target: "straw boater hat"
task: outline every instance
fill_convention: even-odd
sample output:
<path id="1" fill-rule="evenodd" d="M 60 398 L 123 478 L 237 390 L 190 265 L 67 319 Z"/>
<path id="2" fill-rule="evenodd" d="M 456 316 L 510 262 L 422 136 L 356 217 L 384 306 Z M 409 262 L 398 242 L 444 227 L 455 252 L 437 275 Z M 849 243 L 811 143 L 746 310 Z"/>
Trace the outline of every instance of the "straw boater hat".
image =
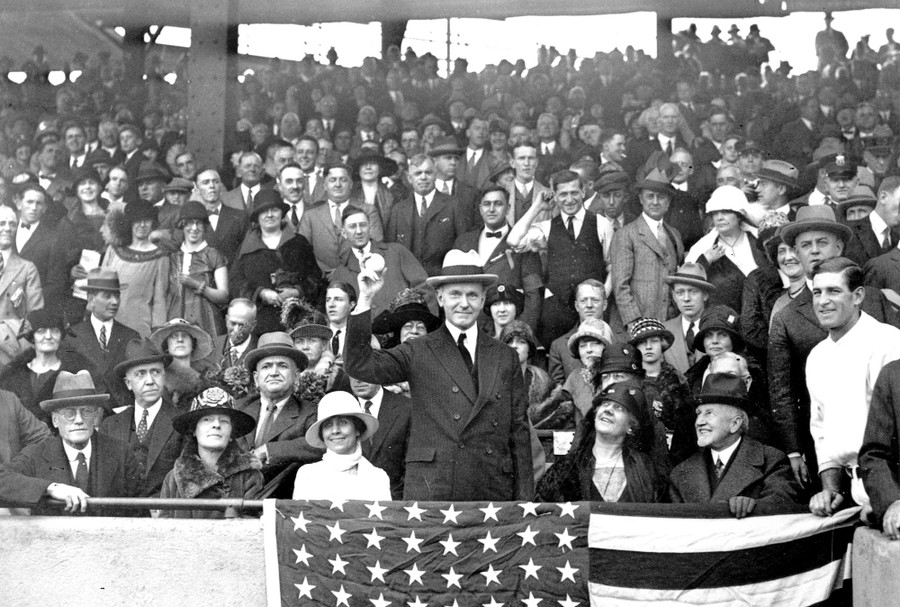
<path id="1" fill-rule="evenodd" d="M 155 348 L 161 352 L 166 352 L 166 340 L 173 334 L 178 331 L 182 331 L 191 336 L 194 342 L 194 346 L 191 355 L 191 360 L 195 360 L 204 359 L 212 353 L 213 347 L 213 341 L 210 335 L 197 325 L 191 323 L 184 319 L 176 318 L 171 320 L 163 326 L 152 332 L 149 338 Z"/>
<path id="2" fill-rule="evenodd" d="M 43 411 L 49 413 L 64 408 L 78 406 L 94 406 L 107 408 L 109 404 L 110 394 L 98 393 L 95 387 L 90 373 L 86 370 L 81 370 L 74 374 L 67 371 L 59 371 L 53 390 L 52 399 L 41 401 L 40 406 Z"/>
<path id="3" fill-rule="evenodd" d="M 159 362 L 166 366 L 170 364 L 173 359 L 170 355 L 161 353 L 147 337 L 142 339 L 133 339 L 126 345 L 125 360 L 121 362 L 114 367 L 115 374 L 120 378 L 124 378 L 128 370 L 136 366 Z"/>
<path id="4" fill-rule="evenodd" d="M 828 205 L 807 205 L 799 208 L 794 221 L 782 227 L 782 238 L 785 243 L 793 247 L 798 236 L 802 233 L 810 231 L 823 231 L 833 233 L 845 243 L 851 238 L 852 234 L 850 227 L 836 221 L 833 209 Z"/>
<path id="5" fill-rule="evenodd" d="M 304 338 L 318 338 L 326 341 L 332 339 L 332 331 L 324 314 L 298 298 L 290 298 L 282 304 L 281 323 L 293 340 Z"/>
<path id="6" fill-rule="evenodd" d="M 593 318 L 587 318 L 579 324 L 577 331 L 568 338 L 567 345 L 569 350 L 573 357 L 577 360 L 579 357 L 578 349 L 580 341 L 585 338 L 593 338 L 608 347 L 612 344 L 612 331 L 608 324 L 601 320 Z"/>
<path id="7" fill-rule="evenodd" d="M 677 269 L 675 274 L 665 277 L 664 280 L 668 285 L 681 284 L 685 284 L 698 287 L 709 293 L 717 290 L 716 286 L 707 280 L 707 274 L 705 269 L 702 265 L 694 263 L 686 263 Z"/>
<path id="8" fill-rule="evenodd" d="M 189 410 L 175 417 L 172 421 L 173 428 L 182 435 L 191 436 L 198 421 L 204 416 L 218 413 L 228 415 L 232 423 L 232 439 L 246 435 L 254 430 L 256 423 L 253 417 L 234 408 L 234 402 L 232 396 L 218 386 L 211 386 L 200 391 L 191 401 Z"/>
<path id="9" fill-rule="evenodd" d="M 740 378 L 732 374 L 712 373 L 706 379 L 699 394 L 688 399 L 691 405 L 715 404 L 728 405 L 736 407 L 746 411 L 752 409 L 752 403 L 747 396 L 747 388 L 745 382 Z"/>
<path id="10" fill-rule="evenodd" d="M 392 302 L 389 308 L 377 316 L 372 322 L 372 332 L 376 334 L 396 333 L 409 321 L 421 321 L 429 333 L 439 327 L 441 323 L 440 318 L 431 313 L 427 305 L 425 295 L 420 291 L 414 288 L 406 288 L 399 293 Z"/>
<path id="11" fill-rule="evenodd" d="M 674 336 L 658 319 L 645 317 L 636 319 L 631 330 L 631 335 L 630 344 L 636 346 L 642 342 L 652 337 L 661 337 L 664 343 L 663 350 L 668 350 L 674 342 Z"/>
<path id="12" fill-rule="evenodd" d="M 452 249 L 445 255 L 442 268 L 439 275 L 427 278 L 426 284 L 433 287 L 437 287 L 450 283 L 481 283 L 486 289 L 498 281 L 498 276 L 494 274 L 485 274 L 478 254 L 474 249 L 466 252 L 456 249 Z"/>
<path id="13" fill-rule="evenodd" d="M 245 366 L 250 372 L 254 372 L 258 363 L 264 358 L 274 356 L 283 356 L 294 360 L 299 370 L 305 370 L 308 365 L 308 359 L 303 353 L 294 348 L 293 340 L 287 333 L 278 331 L 264 334 L 260 337 L 256 348 L 247 353 L 244 362 Z"/>
<path id="14" fill-rule="evenodd" d="M 305 432 L 305 439 L 312 447 L 327 448 L 320 435 L 320 430 L 323 424 L 329 419 L 336 416 L 355 417 L 364 422 L 367 430 L 357 439 L 360 443 L 372 437 L 379 427 L 378 420 L 373 416 L 362 411 L 358 401 L 353 395 L 343 391 L 337 391 L 326 394 L 318 403 L 317 421 Z"/>

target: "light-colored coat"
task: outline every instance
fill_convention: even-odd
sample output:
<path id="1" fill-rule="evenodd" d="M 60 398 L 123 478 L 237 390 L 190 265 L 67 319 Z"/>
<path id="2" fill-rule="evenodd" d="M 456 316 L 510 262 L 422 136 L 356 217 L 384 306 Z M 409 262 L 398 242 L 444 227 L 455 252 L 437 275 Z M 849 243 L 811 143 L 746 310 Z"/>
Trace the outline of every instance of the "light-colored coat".
<path id="1" fill-rule="evenodd" d="M 335 227 L 329 204 L 323 203 L 305 211 L 301 219 L 297 232 L 306 238 L 312 246 L 316 260 L 323 273 L 327 276 L 336 268 L 341 265 L 342 255 L 350 253 L 350 244 Z M 369 221 L 371 239 L 376 240 L 382 240 L 384 233 L 377 209 L 373 205 L 357 203 L 365 212 Z"/>

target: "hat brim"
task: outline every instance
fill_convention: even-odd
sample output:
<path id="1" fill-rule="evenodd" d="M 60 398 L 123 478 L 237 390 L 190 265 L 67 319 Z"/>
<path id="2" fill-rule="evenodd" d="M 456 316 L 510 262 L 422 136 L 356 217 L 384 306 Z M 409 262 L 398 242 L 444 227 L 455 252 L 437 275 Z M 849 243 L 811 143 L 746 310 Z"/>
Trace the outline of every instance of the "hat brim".
<path id="1" fill-rule="evenodd" d="M 760 169 L 756 174 L 756 178 L 768 181 L 795 189 L 799 187 L 799 181 L 772 170 L 766 169 Z"/>
<path id="2" fill-rule="evenodd" d="M 253 220 L 257 220 L 259 215 L 260 214 L 272 208 L 277 208 L 282 211 L 282 217 L 284 218 L 287 214 L 290 208 L 290 206 L 283 202 L 270 201 L 262 203 L 258 206 L 253 208 L 251 212 L 251 216 Z"/>
<path id="3" fill-rule="evenodd" d="M 437 276 L 426 278 L 426 284 L 433 287 L 437 287 L 442 285 L 454 283 L 478 283 L 483 284 L 486 288 L 498 282 L 499 278 L 497 274 L 472 274 L 470 275 L 459 275 Z"/>
<path id="4" fill-rule="evenodd" d="M 322 325 L 308 324 L 310 325 L 302 325 L 295 328 L 289 332 L 290 337 L 295 340 L 302 338 L 316 338 L 324 340 L 330 340 L 332 337 L 332 333 L 331 329 Z"/>
<path id="5" fill-rule="evenodd" d="M 828 178 L 832 179 L 843 178 L 851 179 L 857 176 L 857 171 L 854 167 L 854 169 L 844 169 L 829 171 L 826 170 L 826 174 Z"/>
<path id="6" fill-rule="evenodd" d="M 328 448 L 318 434 L 321 427 L 325 422 L 334 417 L 356 417 L 362 420 L 366 426 L 366 432 L 357 438 L 358 442 L 362 442 L 372 437 L 379 427 L 379 421 L 373 416 L 363 412 L 339 412 L 317 421 L 306 431 L 305 436 L 307 443 L 316 448 L 324 449 Z"/>
<path id="7" fill-rule="evenodd" d="M 674 344 L 674 336 L 668 329 L 655 329 L 646 331 L 635 337 L 630 339 L 628 343 L 636 347 L 640 343 L 652 337 L 661 337 L 665 343 L 663 351 L 667 350 Z"/>
<path id="8" fill-rule="evenodd" d="M 154 347 L 161 352 L 165 352 L 165 345 L 168 338 L 174 333 L 178 331 L 182 331 L 189 334 L 195 340 L 195 346 L 191 354 L 191 360 L 198 360 L 207 358 L 213 352 L 213 341 L 210 335 L 198 327 L 187 325 L 173 325 L 162 327 L 153 332 L 149 338 Z"/>
<path id="9" fill-rule="evenodd" d="M 732 351 L 737 352 L 743 350 L 745 345 L 744 338 L 738 333 L 731 328 L 720 325 L 706 326 L 695 334 L 693 346 L 695 350 L 706 354 L 703 342 L 707 333 L 714 330 L 727 332 L 731 338 L 732 344 Z"/>
<path id="10" fill-rule="evenodd" d="M 89 395 L 51 399 L 40 402 L 40 408 L 45 412 L 49 413 L 63 408 L 79 406 L 96 406 L 105 409 L 109 409 L 110 405 L 110 394 L 97 394 L 95 395 Z"/>
<path id="11" fill-rule="evenodd" d="M 708 393 L 689 397 L 688 402 L 692 405 L 717 404 L 733 406 L 741 409 L 745 411 L 751 411 L 754 407 L 752 401 L 746 397 L 736 396 L 732 394 L 716 393 Z"/>
<path id="12" fill-rule="evenodd" d="M 399 167 L 396 161 L 381 155 L 374 155 L 356 159 L 352 165 L 352 173 L 354 179 L 359 179 L 359 171 L 364 164 L 371 163 L 376 163 L 379 167 L 379 177 L 394 175 L 398 171 Z"/>
<path id="13" fill-rule="evenodd" d="M 446 147 L 442 148 L 433 149 L 427 154 L 433 158 L 444 155 L 449 155 L 460 156 L 465 154 L 466 149 L 457 147 L 456 148 Z"/>
<path id="14" fill-rule="evenodd" d="M 114 368 L 114 373 L 120 378 L 124 378 L 128 370 L 134 367 L 142 365 L 160 362 L 164 366 L 168 366 L 172 361 L 173 357 L 167 354 L 160 354 L 158 355 L 150 356 L 133 360 L 127 360 L 117 364 Z"/>
<path id="15" fill-rule="evenodd" d="M 849 227 L 836 221 L 819 220 L 801 222 L 799 223 L 793 222 L 782 226 L 782 240 L 788 245 L 793 247 L 798 236 L 804 232 L 813 231 L 823 231 L 832 233 L 839 237 L 846 244 L 852 236 L 852 232 Z"/>
<path id="16" fill-rule="evenodd" d="M 440 318 L 431 313 L 425 306 L 412 305 L 404 307 L 393 312 L 385 311 L 378 315 L 372 322 L 372 333 L 379 334 L 396 333 L 407 323 L 411 321 L 420 321 L 425 325 L 428 332 L 432 332 L 440 326 Z"/>
<path id="17" fill-rule="evenodd" d="M 172 426 L 179 433 L 186 436 L 192 436 L 197 422 L 206 415 L 215 414 L 224 414 L 230 416 L 232 423 L 232 439 L 244 436 L 254 430 L 256 425 L 256 420 L 247 413 L 228 407 L 204 407 L 180 414 L 172 420 Z"/>
<path id="18" fill-rule="evenodd" d="M 709 292 L 713 292 L 717 290 L 717 287 L 712 283 L 701 279 L 681 276 L 669 276 L 664 278 L 664 282 L 670 285 L 679 284 L 684 284 L 697 287 Z"/>
<path id="19" fill-rule="evenodd" d="M 675 188 L 669 184 L 664 184 L 660 182 L 650 181 L 643 181 L 636 187 L 640 190 L 648 190 L 667 195 L 674 196 L 676 192 Z"/>
<path id="20" fill-rule="evenodd" d="M 592 332 L 575 332 L 569 339 L 567 344 L 570 352 L 575 360 L 581 360 L 578 351 L 579 342 L 585 338 L 590 338 L 600 342 L 606 347 L 611 347 L 611 342 L 599 335 Z"/>
<path id="21" fill-rule="evenodd" d="M 263 359 L 268 357 L 281 356 L 287 357 L 295 361 L 299 370 L 302 371 L 306 369 L 308 365 L 308 359 L 304 354 L 294 348 L 283 345 L 271 345 L 255 349 L 246 354 L 245 359 L 245 366 L 250 372 L 254 372 L 258 363 Z"/>

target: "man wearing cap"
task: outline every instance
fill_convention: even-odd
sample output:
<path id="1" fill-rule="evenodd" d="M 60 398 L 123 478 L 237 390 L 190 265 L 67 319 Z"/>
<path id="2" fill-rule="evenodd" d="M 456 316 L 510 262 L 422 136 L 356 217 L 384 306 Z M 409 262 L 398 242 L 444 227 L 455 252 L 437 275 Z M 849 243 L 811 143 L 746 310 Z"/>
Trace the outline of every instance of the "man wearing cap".
<path id="1" fill-rule="evenodd" d="M 172 360 L 171 356 L 159 352 L 148 339 L 135 339 L 127 344 L 124 359 L 115 366 L 114 370 L 119 382 L 123 382 L 128 392 L 117 403 L 125 407 L 122 411 L 103 420 L 100 426 L 100 431 L 125 443 L 134 454 L 141 467 L 141 497 L 157 497 L 165 477 L 181 453 L 183 437 L 173 429 L 172 422 L 177 412 L 168 395 L 164 396 L 165 368 Z"/>
<path id="2" fill-rule="evenodd" d="M 491 170 L 491 155 L 485 148 L 489 134 L 489 125 L 486 119 L 480 116 L 475 116 L 469 122 L 466 133 L 468 143 L 464 153 L 466 158 L 461 158 L 457 169 L 456 176 L 461 182 L 469 186 L 476 192 L 480 191 L 487 185 Z"/>
<path id="3" fill-rule="evenodd" d="M 857 165 L 846 156 L 842 154 L 838 154 L 824 165 L 826 191 L 822 204 L 835 206 L 846 200 L 853 192 L 859 182 Z M 810 197 L 809 204 L 816 204 L 816 200 Z"/>
<path id="4" fill-rule="evenodd" d="M 612 290 L 615 305 L 611 319 L 612 330 L 619 332 L 639 317 L 647 317 L 665 320 L 671 317 L 669 294 L 664 285 L 664 278 L 674 273 L 684 256 L 684 248 L 680 233 L 665 223 L 664 218 L 675 192 L 664 173 L 654 168 L 638 186 L 642 210 L 641 216 L 617 231 L 611 249 L 611 264 Z"/>
<path id="5" fill-rule="evenodd" d="M 631 186 L 631 180 L 624 171 L 603 171 L 594 186 L 595 195 L 593 201 L 587 209 L 592 212 L 605 217 L 612 223 L 613 230 L 616 231 L 635 218 L 625 210 Z"/>
<path id="6" fill-rule="evenodd" d="M 73 374 L 62 370 L 57 377 L 52 399 L 41 402 L 41 408 L 51 415 L 53 425 L 58 429 L 58 436 L 51 436 L 22 450 L 7 466 L 8 470 L 18 475 L 0 474 L 0 496 L 32 507 L 32 514 L 51 515 L 61 513 L 43 502 L 43 497 L 65 499 L 68 513 L 85 512 L 85 497 L 140 497 L 141 470 L 133 454 L 124 443 L 101 432 L 95 432 L 97 422 L 109 404 L 109 395 L 97 393 L 88 371 L 83 371 Z M 113 508 L 89 508 L 86 514 L 98 516 L 141 516 L 140 510 L 120 510 Z M 41 481 L 22 479 L 20 475 Z"/>
<path id="7" fill-rule="evenodd" d="M 550 190 L 542 183 L 534 178 L 539 164 L 537 145 L 527 138 L 513 143 L 510 164 L 515 172 L 513 187 L 509 188 L 511 209 L 508 215 L 508 221 L 511 226 L 520 220 L 533 204 L 541 206 L 545 198 L 551 196 Z M 542 213 L 537 217 L 536 221 L 548 220 L 558 212 L 554 206 L 550 213 Z"/>
<path id="8" fill-rule="evenodd" d="M 254 431 L 238 439 L 243 448 L 254 453 L 264 463 L 263 472 L 267 482 L 292 463 L 307 463 L 320 460 L 322 453 L 321 449 L 311 447 L 304 437 L 306 432 L 316 421 L 316 406 L 294 395 L 294 385 L 301 371 L 308 367 L 307 357 L 294 347 L 293 339 L 285 332 L 270 332 L 260 336 L 257 348 L 245 356 L 245 366 L 251 374 L 258 393 L 237 402 L 237 408 L 253 417 L 256 423 Z"/>
<path id="9" fill-rule="evenodd" d="M 452 197 L 465 216 L 468 226 L 474 225 L 477 217 L 475 202 L 476 194 L 474 188 L 456 178 L 458 168 L 460 164 L 460 158 L 465 154 L 466 150 L 458 146 L 455 137 L 449 136 L 436 139 L 429 152 L 429 156 L 433 159 L 435 170 L 435 189 L 440 192 Z"/>
<path id="10" fill-rule="evenodd" d="M 392 207 L 385 233 L 384 241 L 400 243 L 411 251 L 430 277 L 439 273 L 443 259 L 457 237 L 464 233 L 469 227 L 465 211 L 454 198 L 435 189 L 435 164 L 429 155 L 420 154 L 410 158 L 408 178 L 413 190 L 411 197 L 397 203 Z"/>
<path id="11" fill-rule="evenodd" d="M 240 180 L 240 185 L 222 195 L 222 204 L 248 213 L 252 207 L 252 202 L 260 187 L 260 181 L 263 174 L 263 166 L 262 159 L 256 152 L 250 151 L 241 154 L 237 169 L 237 176 Z"/>
<path id="12" fill-rule="evenodd" d="M 530 499 L 533 494 L 533 474 L 524 380 L 515 351 L 478 330 L 477 322 L 484 305 L 486 288 L 497 281 L 497 276 L 483 273 L 476 252 L 449 251 L 439 275 L 429 278 L 428 285 L 435 287 L 446 319 L 441 328 L 388 350 L 371 350 L 371 300 L 384 284 L 378 274 L 367 270 L 359 275 L 360 298 L 348 322 L 348 333 L 344 356 L 347 371 L 353 378 L 382 385 L 408 381 L 414 404 L 406 458 L 404 499 L 461 501 Z"/>
<path id="13" fill-rule="evenodd" d="M 158 213 L 157 217 L 159 229 L 173 230 L 177 228 L 181 208 L 189 199 L 194 187 L 192 182 L 181 177 L 173 177 L 169 183 L 164 186 L 163 191 L 164 199 L 154 204 L 158 209 Z"/>
<path id="14" fill-rule="evenodd" d="M 882 255 L 892 252 L 900 242 L 900 209 L 900 176 L 891 176 L 884 179 L 875 196 L 872 195 L 871 191 L 860 186 L 844 204 L 871 204 L 874 210 L 865 218 L 847 222 L 853 235 L 846 255 L 861 265 Z"/>
<path id="15" fill-rule="evenodd" d="M 680 314 L 662 324 L 674 337 L 673 343 L 664 353 L 664 359 L 682 374 L 706 354 L 695 350 L 694 339 L 699 330 L 699 322 L 706 308 L 710 293 L 717 288 L 707 280 L 706 270 L 701 264 L 685 263 L 672 275 L 664 279 L 671 289 L 671 296 Z"/>
<path id="16" fill-rule="evenodd" d="M 209 217 L 210 227 L 205 234 L 208 245 L 221 253 L 232 263 L 236 259 L 238 251 L 248 230 L 249 218 L 245 212 L 223 205 L 221 199 L 222 185 L 218 172 L 213 169 L 205 169 L 199 171 L 196 176 L 195 185 L 201 200 L 206 209 Z"/>
<path id="17" fill-rule="evenodd" d="M 802 289 L 785 307 L 773 316 L 770 326 L 767 362 L 773 417 L 797 478 L 801 482 L 809 482 L 808 465 L 815 469 L 815 448 L 808 430 L 810 411 L 805 369 L 808 355 L 814 346 L 826 338 L 828 332 L 820 325 L 814 309 L 811 282 L 807 280 L 807 288 Z M 795 221 L 782 227 L 782 238 L 786 244 L 793 247 L 808 277 L 814 265 L 835 257 L 840 257 L 852 233 L 847 226 L 836 221 L 831 207 L 826 205 L 800 207 Z M 861 309 L 879 322 L 900 326 L 897 313 L 879 290 L 866 287 Z"/>
<path id="18" fill-rule="evenodd" d="M 789 512 L 798 501 L 799 491 L 783 452 L 763 444 L 745 434 L 749 424 L 748 410 L 753 406 L 748 398 L 745 385 L 739 377 L 717 373 L 708 376 L 699 395 L 691 399 L 696 408 L 695 426 L 699 451 L 675 467 L 670 474 L 670 497 L 673 503 L 699 503 L 728 502 L 731 513 L 737 518 L 743 518 L 751 514 L 775 514 Z"/>

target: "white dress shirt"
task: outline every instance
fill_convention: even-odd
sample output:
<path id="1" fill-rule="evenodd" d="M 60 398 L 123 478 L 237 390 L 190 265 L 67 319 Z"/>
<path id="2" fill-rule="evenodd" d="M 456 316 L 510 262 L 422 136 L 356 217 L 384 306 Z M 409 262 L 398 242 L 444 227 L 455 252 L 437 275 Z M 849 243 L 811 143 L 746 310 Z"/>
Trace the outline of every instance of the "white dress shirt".
<path id="1" fill-rule="evenodd" d="M 425 210 L 430 207 L 433 202 L 435 194 L 437 190 L 435 189 L 431 189 L 433 190 L 426 195 L 424 197 L 418 194 L 415 194 L 415 201 L 417 209 L 419 215 L 423 215 Z M 423 197 L 425 200 L 425 205 L 426 209 L 423 209 L 422 202 Z"/>
<path id="2" fill-rule="evenodd" d="M 90 440 L 82 450 L 75 449 L 64 441 L 62 441 L 64 451 L 69 462 L 70 468 L 74 479 L 77 473 L 79 464 L 77 457 L 79 453 L 83 453 L 86 461 L 86 466 L 89 474 L 90 470 L 92 449 L 92 443 Z"/>
<path id="3" fill-rule="evenodd" d="M 100 336 L 100 330 L 101 326 L 106 326 L 106 331 L 107 345 L 111 337 L 111 333 L 113 328 L 113 320 L 104 321 L 100 321 L 97 317 L 92 314 L 90 317 L 90 321 L 94 331 L 96 337 L 99 342 Z"/>
<path id="4" fill-rule="evenodd" d="M 506 236 L 510 230 L 508 223 L 504 222 L 502 226 L 496 230 L 489 230 L 487 227 L 483 228 L 479 236 L 478 252 L 482 266 L 486 265 L 491 255 L 504 236 Z M 496 232 L 501 232 L 501 237 L 487 237 L 487 231 Z"/>
<path id="5" fill-rule="evenodd" d="M 214 214 L 208 215 L 208 219 L 213 230 L 217 229 L 218 220 L 219 220 L 223 205 L 219 202 L 216 208 L 218 212 Z"/>
<path id="6" fill-rule="evenodd" d="M 740 436 L 737 441 L 731 445 L 720 451 L 711 448 L 712 463 L 715 467 L 717 461 L 721 460 L 724 467 L 727 467 L 730 460 L 733 456 L 741 441 Z"/>
<path id="7" fill-rule="evenodd" d="M 154 421 L 162 406 L 162 399 L 160 398 L 152 405 L 146 409 L 148 413 L 147 418 L 147 426 L 149 430 L 152 426 Z M 134 409 L 134 418 L 135 428 L 137 428 L 143 415 L 144 408 L 136 405 Z"/>
<path id="8" fill-rule="evenodd" d="M 465 333 L 466 337 L 465 342 L 465 346 L 469 353 L 473 364 L 477 365 L 476 355 L 478 334 L 479 332 L 477 323 L 475 324 L 464 332 L 463 331 L 450 323 L 445 321 L 445 325 L 449 331 L 454 342 L 454 345 L 458 343 L 459 336 L 461 333 Z"/>
<path id="9" fill-rule="evenodd" d="M 359 397 L 358 399 L 361 409 L 365 412 L 365 402 L 370 400 L 371 404 L 369 413 L 377 419 L 380 411 L 380 407 L 382 403 L 384 390 L 380 387 L 379 387 L 375 395 L 367 399 Z"/>
<path id="10" fill-rule="evenodd" d="M 20 221 L 16 234 L 16 248 L 18 252 L 21 252 L 39 225 L 40 222 L 35 223 L 26 228 Z"/>

